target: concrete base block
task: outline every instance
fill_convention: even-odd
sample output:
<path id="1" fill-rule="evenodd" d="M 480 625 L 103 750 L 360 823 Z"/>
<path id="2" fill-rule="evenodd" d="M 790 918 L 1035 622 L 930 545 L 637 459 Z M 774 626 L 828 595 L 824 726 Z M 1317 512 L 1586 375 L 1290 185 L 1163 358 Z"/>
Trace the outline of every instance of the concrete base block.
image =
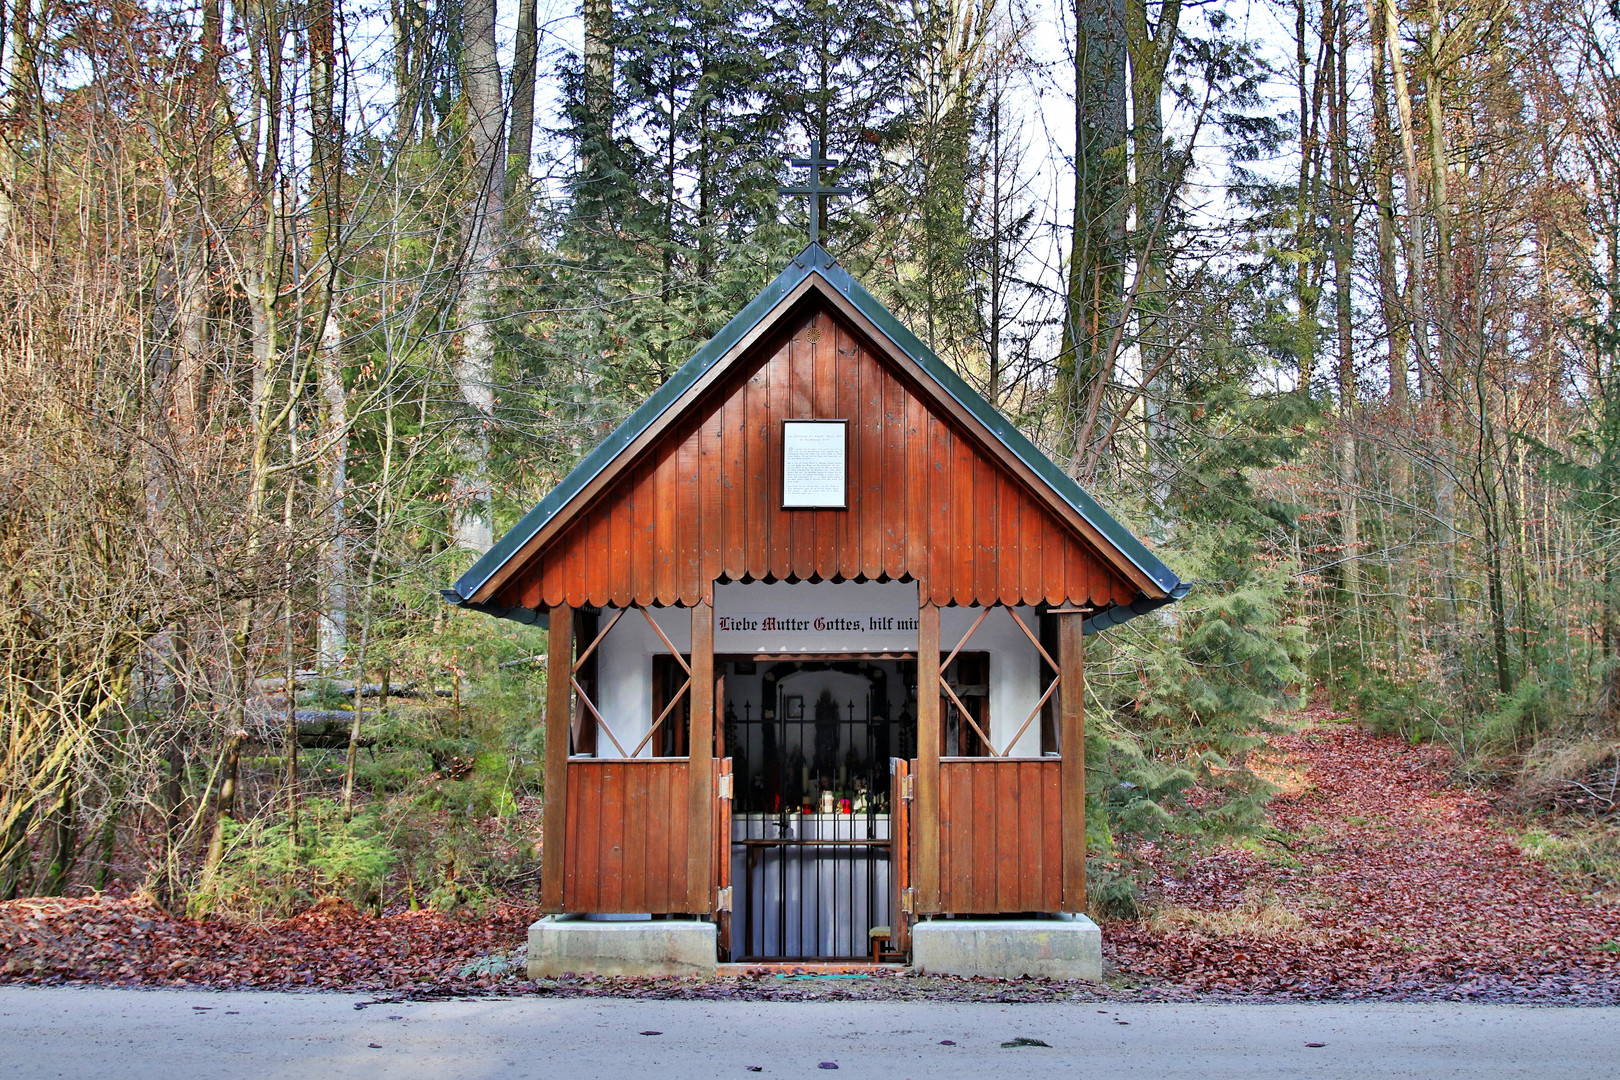
<path id="1" fill-rule="evenodd" d="M 527 974 L 530 979 L 553 978 L 566 974 L 689 977 L 713 977 L 717 964 L 717 927 L 711 922 L 637 919 L 629 920 L 601 920 L 574 915 L 544 916 L 528 928 Z"/>
<path id="2" fill-rule="evenodd" d="M 1061 915 L 1047 918 L 1010 920 L 934 919 L 918 923 L 912 930 L 913 965 L 920 973 L 1003 978 L 1033 977 L 1100 982 L 1102 977 L 1101 937 L 1099 927 L 1085 915 Z"/>

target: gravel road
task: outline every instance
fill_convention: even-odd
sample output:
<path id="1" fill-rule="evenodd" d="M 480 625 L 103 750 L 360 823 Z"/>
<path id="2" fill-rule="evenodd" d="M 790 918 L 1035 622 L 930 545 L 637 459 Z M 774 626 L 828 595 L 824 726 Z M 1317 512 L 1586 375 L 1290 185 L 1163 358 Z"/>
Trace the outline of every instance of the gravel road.
<path id="1" fill-rule="evenodd" d="M 1065 1004 L 704 1002 L 519 998 L 381 1003 L 367 996 L 0 986 L 0 1077 L 93 1077 L 97 1080 L 183 1080 L 190 1077 L 488 1078 L 655 1077 L 825 1077 L 833 1066 L 854 1076 L 891 1078 L 990 1077 L 989 1070 L 1016 1071 L 1017 1077 L 1296 1078 L 1470 1077 L 1613 1078 L 1620 1072 L 1620 1009 L 1418 1004 L 1316 1005 Z M 1049 1046 L 1003 1046 L 1018 1039 L 1039 1040 Z"/>

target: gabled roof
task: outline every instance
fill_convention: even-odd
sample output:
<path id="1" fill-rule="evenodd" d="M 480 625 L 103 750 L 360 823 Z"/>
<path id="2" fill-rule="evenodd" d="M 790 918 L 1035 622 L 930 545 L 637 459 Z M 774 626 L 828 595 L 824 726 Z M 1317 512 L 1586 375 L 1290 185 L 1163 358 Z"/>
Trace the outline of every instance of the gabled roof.
<path id="1" fill-rule="evenodd" d="M 751 340 L 789 300 L 810 284 L 843 300 L 941 392 L 1032 474 L 1037 483 L 1086 525 L 1094 540 L 1113 549 L 1129 566 L 1141 592 L 1136 601 L 1107 609 L 1085 620 L 1087 633 L 1116 625 L 1181 598 L 1190 589 L 1131 533 L 930 350 L 819 245 L 813 242 L 579 464 L 443 594 L 447 602 L 501 616 L 513 614 L 489 600 L 511 563 L 535 539 L 571 515 L 570 505 L 645 434 L 653 428 L 741 344 Z"/>

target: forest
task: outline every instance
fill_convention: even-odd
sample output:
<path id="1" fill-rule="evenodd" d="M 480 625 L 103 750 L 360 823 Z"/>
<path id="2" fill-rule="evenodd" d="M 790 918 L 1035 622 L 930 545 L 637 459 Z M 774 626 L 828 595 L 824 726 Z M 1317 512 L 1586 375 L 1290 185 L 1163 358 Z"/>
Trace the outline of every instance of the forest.
<path id="1" fill-rule="evenodd" d="M 289 914 L 331 895 L 370 909 L 475 909 L 536 886 L 545 632 L 450 608 L 438 594 L 804 246 L 805 204 L 777 195 L 814 139 L 840 164 L 825 180 L 852 189 L 816 222 L 833 256 L 1195 588 L 1181 604 L 1089 640 L 1087 701 L 1092 905 L 1107 915 L 1139 911 L 1145 849 L 1190 851 L 1259 834 L 1271 785 L 1250 766 L 1288 711 L 1316 695 L 1382 731 L 1448 748 L 1453 775 L 1532 817 L 1569 864 L 1620 877 L 1620 66 L 1620 10 L 1596 0 L 1265 0 L 1246 6 L 1167 0 L 859 0 L 583 0 L 579 7 L 466 0 L 0 0 L 0 899 L 138 890 L 175 913 Z"/>

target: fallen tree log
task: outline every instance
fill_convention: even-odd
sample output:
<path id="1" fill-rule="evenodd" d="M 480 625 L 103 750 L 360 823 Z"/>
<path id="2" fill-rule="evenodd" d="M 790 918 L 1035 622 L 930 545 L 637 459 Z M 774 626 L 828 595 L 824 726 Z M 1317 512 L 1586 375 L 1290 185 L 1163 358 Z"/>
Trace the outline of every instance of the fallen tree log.
<path id="1" fill-rule="evenodd" d="M 293 684 L 296 690 L 308 690 L 323 686 L 338 694 L 353 697 L 355 691 L 353 681 L 338 680 L 306 673 L 294 677 Z M 453 690 L 425 688 L 418 682 L 401 683 L 388 686 L 388 696 L 412 698 L 427 697 L 453 698 Z M 286 679 L 276 675 L 255 680 L 255 687 L 261 694 L 278 695 L 285 692 Z M 378 683 L 360 685 L 361 698 L 373 698 L 382 696 L 383 685 Z"/>

